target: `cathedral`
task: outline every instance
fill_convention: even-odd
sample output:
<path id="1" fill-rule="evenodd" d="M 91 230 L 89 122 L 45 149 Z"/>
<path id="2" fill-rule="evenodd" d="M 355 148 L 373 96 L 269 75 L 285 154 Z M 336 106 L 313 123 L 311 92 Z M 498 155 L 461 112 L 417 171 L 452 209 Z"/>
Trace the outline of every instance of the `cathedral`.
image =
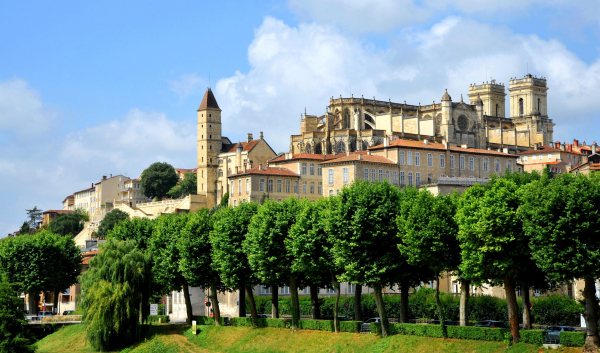
<path id="1" fill-rule="evenodd" d="M 413 140 L 445 141 L 452 146 L 465 146 L 469 148 L 486 149 L 516 153 L 528 150 L 537 145 L 546 145 L 551 144 L 554 124 L 547 114 L 547 90 L 546 79 L 527 74 L 523 79 L 514 78 L 509 81 L 510 103 L 509 117 L 505 111 L 505 85 L 494 80 L 480 84 L 472 84 L 469 88 L 469 102 L 464 102 L 461 94 L 461 100 L 454 102 L 447 90 L 443 95 L 440 103 L 433 102 L 428 105 L 400 103 L 355 97 L 345 98 L 331 98 L 326 113 L 320 116 L 303 114 L 300 123 L 300 134 L 291 136 L 290 153 L 303 153 L 324 154 L 363 151 L 370 147 L 382 144 L 385 137 L 394 140 L 399 138 Z"/>

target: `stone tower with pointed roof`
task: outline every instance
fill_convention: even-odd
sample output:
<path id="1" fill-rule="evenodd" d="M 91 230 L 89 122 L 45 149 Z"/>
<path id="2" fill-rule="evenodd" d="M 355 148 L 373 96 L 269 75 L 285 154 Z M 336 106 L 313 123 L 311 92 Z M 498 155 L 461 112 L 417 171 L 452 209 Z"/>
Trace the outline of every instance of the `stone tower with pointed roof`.
<path id="1" fill-rule="evenodd" d="M 208 88 L 197 111 L 198 116 L 197 135 L 197 194 L 206 196 L 207 203 L 206 207 L 211 208 L 217 204 L 217 182 L 218 156 L 222 147 L 221 133 L 222 135 L 221 122 L 221 111 L 213 94 L 210 88 Z"/>

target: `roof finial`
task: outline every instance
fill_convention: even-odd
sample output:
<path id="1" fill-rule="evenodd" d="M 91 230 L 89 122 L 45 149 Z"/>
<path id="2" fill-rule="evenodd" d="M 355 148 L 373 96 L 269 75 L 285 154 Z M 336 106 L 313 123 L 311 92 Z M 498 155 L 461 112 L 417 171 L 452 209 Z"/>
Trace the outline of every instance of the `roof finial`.
<path id="1" fill-rule="evenodd" d="M 463 96 L 461 93 L 461 104 L 463 101 Z"/>

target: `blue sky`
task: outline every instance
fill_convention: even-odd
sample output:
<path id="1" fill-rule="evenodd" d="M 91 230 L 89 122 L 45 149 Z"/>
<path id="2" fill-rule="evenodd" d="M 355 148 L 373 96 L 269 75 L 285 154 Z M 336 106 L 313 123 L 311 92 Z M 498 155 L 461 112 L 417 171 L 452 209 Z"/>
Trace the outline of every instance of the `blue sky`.
<path id="1" fill-rule="evenodd" d="M 352 0 L 291 0 L 254 2 L 241 1 L 148 3 L 139 1 L 90 3 L 73 1 L 49 2 L 5 2 L 0 5 L 0 190 L 4 200 L 0 217 L 0 237 L 17 229 L 25 218 L 25 209 L 36 205 L 44 209 L 59 208 L 64 197 L 97 181 L 105 174 L 138 175 L 149 164 L 160 159 L 182 168 L 195 167 L 195 111 L 210 80 L 217 99 L 223 111 L 223 133 L 234 141 L 244 139 L 247 132 L 265 131 L 265 138 L 277 152 L 287 151 L 291 134 L 297 133 L 300 112 L 322 114 L 330 96 L 353 95 L 413 103 L 439 101 L 446 87 L 455 100 L 468 93 L 468 84 L 494 78 L 506 84 L 511 77 L 521 77 L 527 72 L 549 78 L 549 115 L 556 123 L 554 139 L 569 142 L 574 138 L 590 143 L 597 138 L 600 115 L 600 5 L 599 1 L 528 0 L 480 1 L 472 0 L 385 0 L 364 2 Z"/>

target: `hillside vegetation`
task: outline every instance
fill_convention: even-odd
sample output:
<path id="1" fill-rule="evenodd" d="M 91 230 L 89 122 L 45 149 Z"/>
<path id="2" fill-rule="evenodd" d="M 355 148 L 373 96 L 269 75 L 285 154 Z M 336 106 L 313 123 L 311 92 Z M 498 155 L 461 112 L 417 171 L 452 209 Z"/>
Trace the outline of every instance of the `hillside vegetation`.
<path id="1" fill-rule="evenodd" d="M 531 353 L 544 352 L 543 348 L 521 343 L 508 347 L 505 343 L 446 339 L 437 339 L 422 337 L 396 335 L 383 339 L 375 335 L 342 333 L 337 334 L 326 332 L 303 330 L 293 333 L 286 329 L 265 328 L 257 329 L 238 327 L 225 327 L 203 326 L 197 336 L 192 335 L 188 325 L 158 325 L 150 328 L 142 342 L 120 351 L 124 353 L 176 353 L 217 352 L 328 352 L 435 352 L 458 353 L 483 352 L 487 353 L 506 352 Z M 84 325 L 72 325 L 64 328 L 38 342 L 38 353 L 93 352 L 84 341 Z M 580 352 L 582 348 L 562 348 L 558 352 Z"/>

